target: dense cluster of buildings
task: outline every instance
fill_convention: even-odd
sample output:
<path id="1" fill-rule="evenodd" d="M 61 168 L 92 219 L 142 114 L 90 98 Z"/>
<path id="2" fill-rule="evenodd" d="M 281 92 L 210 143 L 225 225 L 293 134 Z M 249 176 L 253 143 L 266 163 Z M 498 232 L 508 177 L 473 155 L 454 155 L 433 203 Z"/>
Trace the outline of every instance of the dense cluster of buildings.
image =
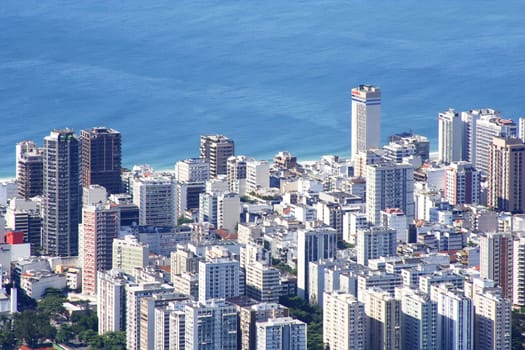
<path id="1" fill-rule="evenodd" d="M 289 152 L 278 152 L 272 162 L 235 154 L 234 141 L 222 135 L 201 136 L 200 157 L 178 161 L 172 170 L 156 171 L 146 164 L 123 170 L 121 133 L 102 126 L 76 133 L 69 129 L 52 131 L 40 148 L 32 141 L 23 141 L 16 145 L 16 179 L 0 183 L 0 261 L 4 277 L 38 300 L 49 287 L 72 289 L 91 299 L 98 309 L 99 333 L 126 330 L 127 349 L 306 349 L 308 324 L 293 318 L 289 308 L 278 303 L 282 297 L 297 296 L 323 310 L 323 346 L 332 349 L 511 349 L 511 310 L 525 305 L 525 117 L 516 124 L 491 108 L 458 112 L 452 109 L 438 114 L 438 155 L 431 154 L 428 138 L 408 132 L 390 136 L 387 145 L 380 146 L 381 90 L 364 84 L 352 90 L 351 159 L 325 155 L 317 162 L 300 162 Z M 14 312 L 8 299 L 0 310 Z"/>

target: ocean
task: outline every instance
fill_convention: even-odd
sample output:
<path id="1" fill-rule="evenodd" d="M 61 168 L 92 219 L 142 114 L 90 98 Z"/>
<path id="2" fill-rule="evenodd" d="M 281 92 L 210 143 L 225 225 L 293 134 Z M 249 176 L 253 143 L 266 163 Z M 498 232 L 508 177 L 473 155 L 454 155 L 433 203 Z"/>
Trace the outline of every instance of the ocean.
<path id="1" fill-rule="evenodd" d="M 198 156 L 199 135 L 221 133 L 235 139 L 237 153 L 270 160 L 278 151 L 288 150 L 303 160 L 315 159 L 324 154 L 335 154 L 348 158 L 350 145 L 350 89 L 360 84 L 378 85 L 382 91 L 382 140 L 394 133 L 410 130 L 430 137 L 433 150 L 437 147 L 437 113 L 451 107 L 461 110 L 490 107 L 501 110 L 506 117 L 515 119 L 525 113 L 525 30 L 522 18 L 525 2 L 517 1 L 363 1 L 338 0 L 326 1 L 128 1 L 3 0 L 0 9 L 0 177 L 13 176 L 15 172 L 15 143 L 30 138 L 40 144 L 51 129 L 69 127 L 77 131 L 101 125 L 121 130 L 123 137 L 123 162 L 125 166 L 148 163 L 159 169 L 171 168 L 180 159 Z"/>

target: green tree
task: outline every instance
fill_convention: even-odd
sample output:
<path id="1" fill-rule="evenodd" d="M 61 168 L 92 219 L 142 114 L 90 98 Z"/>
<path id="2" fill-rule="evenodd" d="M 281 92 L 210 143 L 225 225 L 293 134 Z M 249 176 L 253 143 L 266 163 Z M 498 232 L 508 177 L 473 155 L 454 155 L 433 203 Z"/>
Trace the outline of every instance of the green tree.
<path id="1" fill-rule="evenodd" d="M 57 333 L 55 339 L 57 343 L 67 343 L 74 339 L 76 334 L 73 328 L 72 327 L 67 325 L 63 325 Z"/>
<path id="2" fill-rule="evenodd" d="M 93 339 L 89 344 L 89 350 L 100 350 L 104 349 L 117 350 L 126 350 L 126 334 L 122 330 L 118 332 L 108 332 L 101 336 L 98 336 L 98 339 Z"/>
<path id="3" fill-rule="evenodd" d="M 7 318 L 3 318 L 1 321 L 0 336 L 0 349 L 3 350 L 14 349 L 17 343 L 17 340 L 14 334 L 13 329 L 13 323 L 11 319 Z"/>
<path id="4" fill-rule="evenodd" d="M 17 339 L 18 339 L 31 347 L 36 347 L 38 344 L 47 339 L 54 339 L 56 334 L 56 329 L 50 324 L 50 320 L 46 314 L 32 310 L 24 310 L 22 313 L 15 315 L 14 324 L 14 333 Z"/>
<path id="5" fill-rule="evenodd" d="M 49 294 L 38 302 L 38 310 L 42 312 L 53 319 L 57 319 L 60 315 L 65 315 L 65 309 L 63 305 L 66 300 L 63 296 L 61 296 L 54 294 Z"/>
<path id="6" fill-rule="evenodd" d="M 74 311 L 71 316 L 71 321 L 75 330 L 77 334 L 84 331 L 89 330 L 98 331 L 98 319 L 97 315 L 94 311 L 90 310 L 83 310 L 81 311 Z"/>

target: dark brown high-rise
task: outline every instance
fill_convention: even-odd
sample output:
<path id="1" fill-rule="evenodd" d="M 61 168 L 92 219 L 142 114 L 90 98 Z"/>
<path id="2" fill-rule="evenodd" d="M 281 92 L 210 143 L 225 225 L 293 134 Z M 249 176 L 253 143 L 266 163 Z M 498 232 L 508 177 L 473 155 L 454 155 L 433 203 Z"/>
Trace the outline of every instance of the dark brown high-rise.
<path id="1" fill-rule="evenodd" d="M 33 197 L 42 195 L 43 189 L 43 149 L 38 148 L 34 142 L 29 140 L 27 141 L 22 141 L 16 145 L 16 176 L 18 184 L 18 197 L 28 199 Z"/>
<path id="2" fill-rule="evenodd" d="M 219 175 L 227 175 L 227 159 L 235 154 L 234 149 L 234 141 L 223 135 L 202 135 L 200 141 L 200 158 L 210 164 L 210 176 L 213 178 Z"/>
<path id="3" fill-rule="evenodd" d="M 122 192 L 121 187 L 121 133 L 111 128 L 101 127 L 96 127 L 89 130 L 81 130 L 81 178 L 82 186 L 86 187 L 90 185 L 100 185 L 105 187 L 109 194 Z"/>

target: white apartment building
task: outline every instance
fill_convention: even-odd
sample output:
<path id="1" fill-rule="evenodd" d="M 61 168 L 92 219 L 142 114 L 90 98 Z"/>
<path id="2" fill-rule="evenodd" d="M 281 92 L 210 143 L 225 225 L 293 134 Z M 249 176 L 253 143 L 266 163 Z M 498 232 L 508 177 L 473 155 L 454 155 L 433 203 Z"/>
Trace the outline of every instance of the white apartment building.
<path id="1" fill-rule="evenodd" d="M 463 134 L 463 124 L 459 113 L 453 109 L 449 109 L 448 111 L 439 113 L 438 118 L 438 143 L 439 161 L 446 164 L 453 162 L 462 160 Z"/>
<path id="2" fill-rule="evenodd" d="M 125 288 L 126 294 L 126 336 L 127 340 L 126 345 L 126 349 L 131 350 L 137 350 L 140 348 L 141 340 L 140 318 L 141 312 L 141 300 L 157 293 L 168 292 L 173 292 L 173 288 L 162 284 L 158 282 L 142 282 L 138 284 L 127 284 Z"/>
<path id="3" fill-rule="evenodd" d="M 252 305 L 249 301 L 247 306 L 239 306 L 239 325 L 241 342 L 240 347 L 241 350 L 255 350 L 256 348 L 257 335 L 256 324 L 258 322 L 264 322 L 270 319 L 288 317 L 289 315 L 289 310 L 288 308 L 277 303 L 260 303 Z"/>
<path id="4" fill-rule="evenodd" d="M 125 299 L 125 287 L 128 282 L 127 278 L 118 270 L 111 270 L 107 271 L 97 271 L 97 306 L 98 328 L 98 334 L 101 335 L 107 332 L 111 332 L 120 331 L 125 329 L 125 318 L 124 318 L 126 306 Z"/>
<path id="5" fill-rule="evenodd" d="M 270 319 L 264 322 L 256 322 L 257 334 L 257 350 L 280 350 L 284 349 L 305 350 L 307 349 L 307 326 L 304 322 L 288 317 Z"/>
<path id="6" fill-rule="evenodd" d="M 467 111 L 462 113 L 462 118 L 465 130 L 464 144 L 468 151 L 464 152 L 463 159 L 472 163 L 476 169 L 484 174 L 488 173 L 488 147 L 493 137 L 497 136 L 506 137 L 504 136 L 516 137 L 518 133 L 516 124 L 511 119 L 503 119 L 500 112 L 493 109 L 480 109 Z"/>
<path id="7" fill-rule="evenodd" d="M 357 280 L 357 285 L 358 289 L 357 293 L 359 301 L 366 303 L 366 297 L 367 291 L 373 288 L 378 288 L 389 293 L 390 295 L 395 296 L 395 287 L 401 287 L 403 284 L 403 279 L 399 274 L 389 273 L 381 271 L 368 271 L 362 273 L 358 275 Z"/>
<path id="8" fill-rule="evenodd" d="M 404 213 L 410 223 L 414 218 L 415 205 L 414 202 L 414 188 L 413 169 L 411 165 L 405 164 L 397 164 L 389 162 L 385 162 L 366 166 L 366 210 L 368 221 L 376 225 L 380 224 L 380 211 L 389 208 L 400 208 Z"/>
<path id="9" fill-rule="evenodd" d="M 176 180 L 180 182 L 204 182 L 210 179 L 210 167 L 209 163 L 199 158 L 190 158 L 180 161 L 178 161 L 175 166 L 175 172 Z"/>
<path id="10" fill-rule="evenodd" d="M 365 151 L 370 148 L 379 148 L 381 137 L 381 92 L 379 88 L 371 85 L 361 85 L 351 90 L 352 109 L 351 114 L 351 158 L 353 159 L 358 152 Z"/>
<path id="11" fill-rule="evenodd" d="M 20 286 L 26 293 L 30 297 L 37 300 L 41 299 L 45 293 L 47 288 L 66 289 L 67 284 L 66 276 L 62 274 L 57 274 L 50 272 L 46 270 L 28 270 L 21 275 Z"/>
<path id="12" fill-rule="evenodd" d="M 488 288 L 475 293 L 473 297 L 473 301 L 475 313 L 474 323 L 475 327 L 474 334 L 474 349 L 501 350 L 512 350 L 512 345 L 511 332 L 512 304 L 511 300 L 502 297 L 500 288 Z"/>
<path id="13" fill-rule="evenodd" d="M 259 191 L 264 192 L 269 190 L 269 170 L 270 166 L 267 161 L 263 161 L 252 159 L 248 159 L 246 162 L 246 189 L 247 193 Z"/>
<path id="14" fill-rule="evenodd" d="M 175 207 L 175 183 L 172 178 L 164 176 L 154 176 L 143 176 L 134 180 L 133 185 L 133 203 L 139 207 L 139 225 L 166 226 L 171 226 L 176 224 Z"/>
<path id="15" fill-rule="evenodd" d="M 401 242 L 408 242 L 408 224 L 407 217 L 401 209 L 397 208 L 386 208 L 380 212 L 381 217 L 380 221 L 380 225 L 385 228 L 392 229 L 396 231 L 396 241 Z"/>
<path id="16" fill-rule="evenodd" d="M 357 238 L 357 263 L 366 266 L 370 259 L 376 259 L 380 257 L 396 256 L 397 238 L 397 232 L 393 229 L 386 229 L 382 227 L 372 227 L 368 229 L 358 231 Z"/>
<path id="17" fill-rule="evenodd" d="M 201 303 L 195 302 L 185 306 L 185 349 L 202 350 L 210 350 L 214 349 L 229 350 L 237 350 L 237 311 L 235 307 L 221 299 L 214 299 Z"/>
<path id="18" fill-rule="evenodd" d="M 418 290 L 405 287 L 396 289 L 396 298 L 401 299 L 401 348 L 404 349 L 437 350 L 437 303 L 431 300 L 429 295 Z"/>
<path id="19" fill-rule="evenodd" d="M 445 350 L 461 350 L 474 349 L 474 308 L 471 299 L 465 296 L 462 290 L 456 289 L 451 285 L 443 284 L 431 287 L 431 299 L 437 303 L 437 348 Z"/>
<path id="20" fill-rule="evenodd" d="M 335 229 L 327 227 L 319 227 L 321 228 L 307 229 L 302 229 L 297 232 L 297 286 L 298 296 L 304 299 L 308 298 L 309 272 L 308 263 L 311 261 L 316 261 L 322 259 L 328 259 L 336 257 L 337 241 L 337 232 Z"/>
<path id="21" fill-rule="evenodd" d="M 323 317 L 323 343 L 328 345 L 331 350 L 345 350 L 350 349 L 361 350 L 365 350 L 366 334 L 366 318 L 364 308 L 364 304 L 360 302 L 351 294 L 336 291 L 324 294 Z"/>
<path id="22" fill-rule="evenodd" d="M 240 268 L 239 261 L 228 258 L 213 258 L 206 261 L 199 261 L 199 287 L 198 300 L 203 303 L 210 299 L 234 297 L 240 295 Z"/>

